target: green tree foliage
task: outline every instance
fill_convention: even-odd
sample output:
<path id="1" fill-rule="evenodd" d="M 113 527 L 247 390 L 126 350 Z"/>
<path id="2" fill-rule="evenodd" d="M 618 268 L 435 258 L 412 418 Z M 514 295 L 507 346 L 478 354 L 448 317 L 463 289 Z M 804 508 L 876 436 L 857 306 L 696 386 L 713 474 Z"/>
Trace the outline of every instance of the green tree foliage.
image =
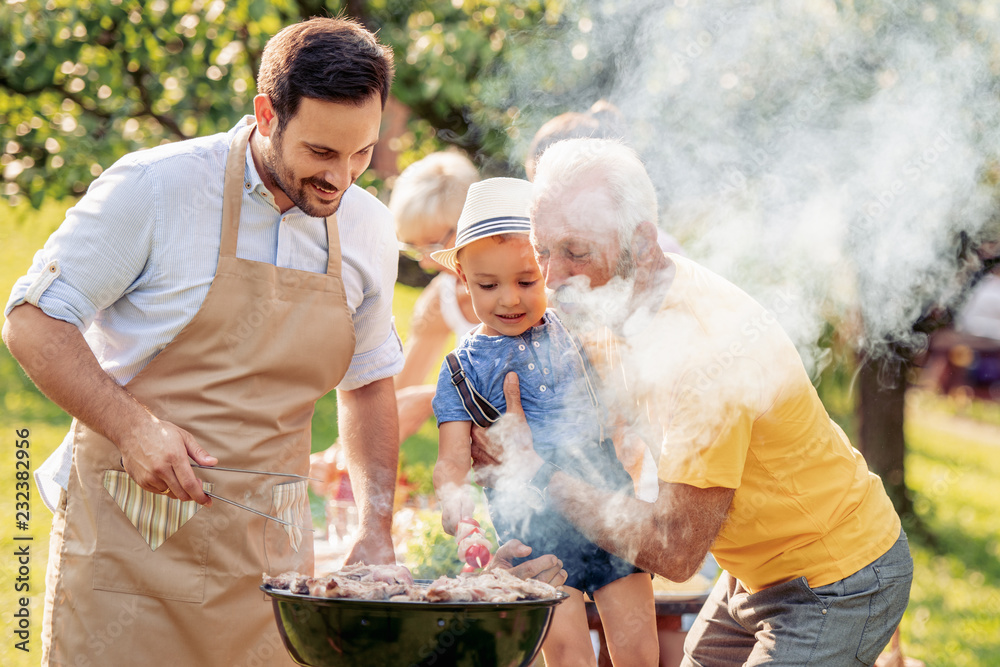
<path id="1" fill-rule="evenodd" d="M 445 144 L 458 144 L 473 155 L 491 156 L 503 169 L 510 121 L 517 113 L 500 90 L 486 95 L 491 73 L 510 60 L 526 30 L 542 21 L 557 22 L 557 15 L 537 1 L 457 0 L 446 2 L 387 0 L 348 3 L 283 0 L 152 0 L 13 0 L 0 6 L 0 111 L 0 166 L 4 170 L 1 195 L 15 202 L 25 197 L 37 208 L 45 197 L 79 196 L 100 172 L 125 153 L 156 144 L 226 130 L 251 109 L 259 56 L 268 38 L 287 24 L 310 16 L 346 13 L 363 21 L 394 49 L 398 70 L 393 93 L 412 110 L 411 130 L 398 148 L 407 162 Z"/>
<path id="2" fill-rule="evenodd" d="M 368 3 L 362 15 L 369 27 L 379 30 L 380 38 L 393 46 L 397 59 L 397 84 L 393 93 L 428 125 L 417 124 L 417 131 L 431 129 L 440 141 L 461 146 L 484 162 L 502 170 L 509 151 L 508 134 L 516 133 L 515 120 L 519 112 L 501 74 L 512 66 L 527 43 L 538 37 L 539 29 L 558 22 L 559 13 L 540 2 L 504 2 L 496 0 L 454 0 L 450 2 L 386 0 Z"/>
<path id="3" fill-rule="evenodd" d="M 294 9 L 288 3 L 251 0 L 202 2 L 185 0 L 151 2 L 56 0 L 7 3 L 0 11 L 0 33 L 10 36 L 0 43 L 0 85 L 6 94 L 0 97 L 0 138 L 4 147 L 4 196 L 27 196 L 36 207 L 43 198 L 82 194 L 91 180 L 124 153 L 168 141 L 219 131 L 229 126 L 251 106 L 255 60 L 268 37 L 280 28 Z"/>

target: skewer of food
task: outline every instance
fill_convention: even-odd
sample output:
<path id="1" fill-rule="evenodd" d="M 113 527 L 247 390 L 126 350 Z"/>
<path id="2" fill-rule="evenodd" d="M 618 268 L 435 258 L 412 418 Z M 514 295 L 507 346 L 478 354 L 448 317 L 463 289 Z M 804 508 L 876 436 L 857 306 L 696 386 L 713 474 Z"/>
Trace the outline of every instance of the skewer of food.
<path id="1" fill-rule="evenodd" d="M 490 561 L 491 557 L 490 542 L 486 537 L 477 520 L 471 517 L 463 517 L 458 524 L 456 532 L 456 538 L 458 542 L 458 557 L 473 568 L 483 569 Z"/>

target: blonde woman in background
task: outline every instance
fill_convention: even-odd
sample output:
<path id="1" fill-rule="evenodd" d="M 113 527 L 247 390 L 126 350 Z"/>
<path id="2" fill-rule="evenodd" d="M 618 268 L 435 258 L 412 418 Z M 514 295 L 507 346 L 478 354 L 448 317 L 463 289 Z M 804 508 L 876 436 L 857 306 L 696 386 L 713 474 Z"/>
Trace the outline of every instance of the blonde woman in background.
<path id="1" fill-rule="evenodd" d="M 404 368 L 395 378 L 401 442 L 417 431 L 432 414 L 431 402 L 435 392 L 435 383 L 427 384 L 429 374 L 436 370 L 453 334 L 457 340 L 479 324 L 468 293 L 455 274 L 430 258 L 430 253 L 454 246 L 457 223 L 470 185 L 480 180 L 478 172 L 472 162 L 459 152 L 435 152 L 408 166 L 397 179 L 388 205 L 394 216 L 401 252 L 418 262 L 424 271 L 439 271 L 437 275 L 423 291 L 414 307 L 404 352 Z"/>

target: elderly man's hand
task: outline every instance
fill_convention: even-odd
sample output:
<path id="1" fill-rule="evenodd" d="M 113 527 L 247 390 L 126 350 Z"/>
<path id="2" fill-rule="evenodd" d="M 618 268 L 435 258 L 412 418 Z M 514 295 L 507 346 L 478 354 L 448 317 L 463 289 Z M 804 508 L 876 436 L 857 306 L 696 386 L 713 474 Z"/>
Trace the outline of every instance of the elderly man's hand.
<path id="1" fill-rule="evenodd" d="M 532 548 L 515 539 L 513 539 L 500 546 L 492 558 L 485 571 L 489 571 L 497 568 L 509 570 L 511 574 L 523 579 L 533 578 L 556 587 L 563 585 L 567 579 L 567 573 L 562 567 L 562 562 L 552 554 L 546 554 L 522 563 L 516 566 L 511 566 L 514 558 L 525 558 L 531 554 Z"/>
<path id="2" fill-rule="evenodd" d="M 504 382 L 504 392 L 508 410 L 489 430 L 473 425 L 471 449 L 475 481 L 481 486 L 496 488 L 500 483 L 519 484 L 528 481 L 543 463 L 543 459 L 534 451 L 531 431 L 526 421 L 520 400 L 519 381 L 516 373 L 511 372 L 506 375 Z"/>

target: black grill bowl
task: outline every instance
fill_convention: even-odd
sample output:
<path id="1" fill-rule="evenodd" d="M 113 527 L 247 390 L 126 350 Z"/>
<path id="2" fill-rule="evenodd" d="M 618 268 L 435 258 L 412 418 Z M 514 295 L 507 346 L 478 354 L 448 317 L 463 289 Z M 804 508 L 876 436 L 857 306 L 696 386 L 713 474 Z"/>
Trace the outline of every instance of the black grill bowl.
<path id="1" fill-rule="evenodd" d="M 314 667 L 405 667 L 411 666 L 460 667 L 515 667 L 527 665 L 536 657 L 550 625 L 555 606 L 565 598 L 501 603 L 443 603 L 378 601 L 311 597 L 260 586 L 271 597 L 276 620 L 283 642 L 291 657 L 299 664 Z"/>

